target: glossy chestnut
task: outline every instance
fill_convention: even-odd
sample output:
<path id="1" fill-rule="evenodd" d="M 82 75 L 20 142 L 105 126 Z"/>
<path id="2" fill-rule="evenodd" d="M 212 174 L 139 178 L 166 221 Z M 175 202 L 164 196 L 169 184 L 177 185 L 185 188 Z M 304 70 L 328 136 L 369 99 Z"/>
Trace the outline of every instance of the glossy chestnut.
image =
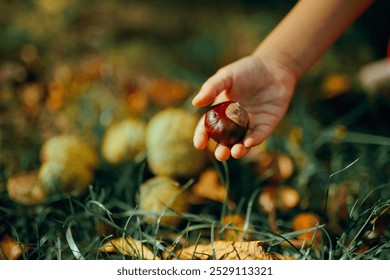
<path id="1" fill-rule="evenodd" d="M 227 101 L 213 106 L 206 112 L 205 117 L 205 123 L 206 131 L 210 138 L 214 140 L 218 143 L 227 146 L 232 146 L 237 143 L 241 141 L 245 136 L 247 132 L 249 124 L 249 117 L 246 111 L 239 103 L 231 101 Z"/>

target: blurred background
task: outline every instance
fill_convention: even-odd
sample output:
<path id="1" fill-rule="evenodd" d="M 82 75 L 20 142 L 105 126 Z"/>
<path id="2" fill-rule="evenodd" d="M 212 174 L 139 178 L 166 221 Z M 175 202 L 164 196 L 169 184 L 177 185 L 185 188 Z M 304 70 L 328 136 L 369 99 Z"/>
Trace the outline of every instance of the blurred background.
<path id="1" fill-rule="evenodd" d="M 251 53 L 261 41 L 294 5 L 296 1 L 285 0 L 271 1 L 252 0 L 230 1 L 185 1 L 173 0 L 155 1 L 29 0 L 19 1 L 1 0 L 0 5 L 0 206 L 4 221 L 14 222 L 13 204 L 5 193 L 7 180 L 16 173 L 38 169 L 41 165 L 40 150 L 45 141 L 59 134 L 81 134 L 85 141 L 95 147 L 100 147 L 106 129 L 114 123 L 129 117 L 140 119 L 146 122 L 158 112 L 168 107 L 180 107 L 195 113 L 189 102 L 205 80 L 221 67 Z M 290 155 L 297 166 L 288 182 L 301 193 L 300 209 L 321 212 L 329 176 L 359 158 L 359 162 L 349 169 L 344 177 L 352 185 L 350 207 L 356 198 L 365 195 L 377 187 L 389 183 L 390 165 L 390 93 L 389 80 L 372 81 L 361 73 L 366 65 L 385 60 L 388 55 L 390 1 L 378 1 L 337 41 L 303 78 L 298 85 L 295 98 L 285 119 L 267 144 L 268 149 Z M 244 161 L 228 161 L 232 184 L 237 184 L 236 197 L 250 197 L 254 190 L 250 180 L 259 180 L 256 174 L 248 174 L 247 167 L 252 164 L 253 157 Z M 95 177 L 94 186 L 115 185 L 112 169 L 109 177 L 102 166 Z M 374 197 L 388 202 L 390 192 L 388 186 Z M 4 222 L 0 227 L 0 231 L 9 231 Z"/>
<path id="2" fill-rule="evenodd" d="M 32 0 L 28 1 L 0 1 L 0 70 L 1 148 L 8 151 L 28 137 L 30 144 L 40 142 L 38 138 L 39 126 L 48 126 L 43 129 L 50 134 L 53 112 L 60 112 L 63 100 L 78 94 L 71 92 L 61 93 L 61 87 L 72 78 L 75 87 L 83 87 L 92 80 L 102 93 L 100 98 L 126 99 L 143 78 L 167 77 L 184 80 L 196 88 L 220 67 L 251 53 L 258 44 L 293 6 L 295 1 L 202 1 L 191 3 L 171 0 L 161 1 L 66 1 Z M 319 115 L 321 122 L 331 122 L 361 99 L 355 97 L 362 92 L 358 79 L 359 71 L 364 65 L 386 57 L 389 34 L 389 19 L 385 16 L 390 7 L 387 1 L 377 1 L 321 59 L 303 79 L 297 89 L 313 104 L 314 112 Z M 389 116 L 380 107 L 378 112 L 370 112 L 374 119 L 368 118 L 363 122 L 371 129 Z M 19 159 L 23 169 L 35 163 Z M 388 135 L 387 126 L 383 128 L 378 127 L 376 132 Z M 48 118 L 45 125 L 38 121 L 39 117 Z M 355 95 L 346 97 L 343 93 L 353 91 Z M 316 106 L 318 99 L 323 109 L 317 110 Z M 85 116 L 91 123 L 95 116 Z M 2 155 L 1 165 L 3 170 L 5 163 Z M 51 112 L 43 116 L 42 110 Z M 20 143 L 18 150 L 26 148 Z M 337 95 L 344 95 L 339 101 Z M 29 155 L 34 152 L 24 151 Z"/>

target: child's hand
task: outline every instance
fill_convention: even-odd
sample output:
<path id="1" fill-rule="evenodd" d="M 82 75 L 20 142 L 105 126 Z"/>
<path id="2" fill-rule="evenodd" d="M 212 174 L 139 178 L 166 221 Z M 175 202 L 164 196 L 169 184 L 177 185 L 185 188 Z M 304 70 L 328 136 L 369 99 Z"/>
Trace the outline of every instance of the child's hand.
<path id="1" fill-rule="evenodd" d="M 240 158 L 246 155 L 250 147 L 258 145 L 266 139 L 271 134 L 285 114 L 289 105 L 296 82 L 296 77 L 288 68 L 275 62 L 252 55 L 239 60 L 222 68 L 205 82 L 196 96 L 193 101 L 193 105 L 199 107 L 230 100 L 239 102 L 248 112 L 250 119 L 249 129 L 252 131 L 244 138 L 242 142 L 230 147 L 218 145 L 215 151 L 215 156 L 218 160 L 223 161 L 227 160 L 231 155 L 235 158 Z M 194 146 L 198 149 L 203 149 L 207 147 L 209 139 L 205 129 L 203 116 L 199 122 L 194 135 Z"/>
<path id="2" fill-rule="evenodd" d="M 218 145 L 215 151 L 216 158 L 221 161 L 227 160 L 231 155 L 236 158 L 240 158 L 247 154 L 249 148 L 259 144 L 267 138 L 273 131 L 285 114 L 290 102 L 297 79 L 302 76 L 360 14 L 372 4 L 375 0 L 324 0 L 318 1 L 300 0 L 288 14 L 259 45 L 252 55 L 224 67 L 204 83 L 200 91 L 193 101 L 194 106 L 204 106 L 214 103 L 230 100 L 239 102 L 249 113 L 251 134 L 245 137 L 243 141 L 231 147 Z M 197 126 L 194 137 L 194 146 L 199 149 L 206 148 L 209 138 L 205 130 L 203 117 Z"/>

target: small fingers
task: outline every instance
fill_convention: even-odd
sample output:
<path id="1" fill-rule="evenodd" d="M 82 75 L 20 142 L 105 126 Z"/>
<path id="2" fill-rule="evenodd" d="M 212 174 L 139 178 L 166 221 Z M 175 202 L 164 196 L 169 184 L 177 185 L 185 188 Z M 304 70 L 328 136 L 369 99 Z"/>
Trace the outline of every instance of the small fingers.
<path id="1" fill-rule="evenodd" d="M 231 156 L 236 159 L 240 158 L 244 156 L 248 153 L 248 150 L 242 143 L 234 145 L 232 148 L 222 145 L 218 145 L 214 153 L 217 160 L 221 161 L 225 161 L 229 159 L 230 157 Z"/>
<path id="2" fill-rule="evenodd" d="M 218 145 L 216 148 L 215 152 L 214 152 L 216 159 L 222 162 L 228 160 L 230 156 L 230 149 L 226 146 L 222 145 Z"/>
<path id="3" fill-rule="evenodd" d="M 195 131 L 193 139 L 194 147 L 199 150 L 202 150 L 206 148 L 209 140 L 208 133 L 207 135 L 206 129 L 204 125 L 204 116 L 202 116 L 198 123 L 196 128 Z"/>
<path id="4" fill-rule="evenodd" d="M 262 132 L 254 131 L 254 132 L 244 138 L 246 139 L 243 140 L 243 144 L 245 148 L 250 148 L 256 146 L 260 144 L 265 140 L 267 136 L 266 134 Z"/>
<path id="5" fill-rule="evenodd" d="M 249 149 L 248 149 L 241 143 L 237 143 L 239 144 L 235 144 L 231 149 L 231 153 L 232 157 L 238 159 L 243 157 L 248 153 Z"/>
<path id="6" fill-rule="evenodd" d="M 208 144 L 209 139 L 208 135 L 204 126 L 204 116 L 202 116 L 202 117 L 198 123 L 197 127 L 196 127 L 193 139 L 194 147 L 199 150 L 202 150 L 206 148 Z M 221 161 L 225 161 L 229 159 L 230 155 L 230 149 L 226 146 L 221 145 L 217 145 L 217 146 L 214 153 L 217 160 Z"/>

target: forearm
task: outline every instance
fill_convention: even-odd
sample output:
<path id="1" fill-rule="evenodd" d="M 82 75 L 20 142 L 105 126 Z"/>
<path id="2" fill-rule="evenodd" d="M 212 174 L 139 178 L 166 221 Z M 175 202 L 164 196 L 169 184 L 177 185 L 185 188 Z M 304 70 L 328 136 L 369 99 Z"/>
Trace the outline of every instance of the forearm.
<path id="1" fill-rule="evenodd" d="M 297 78 L 301 77 L 317 60 L 337 39 L 368 6 L 374 2 L 374 0 L 300 0 L 290 12 L 266 38 L 255 51 L 254 55 L 275 59 L 280 63 L 286 66 L 294 73 Z"/>

